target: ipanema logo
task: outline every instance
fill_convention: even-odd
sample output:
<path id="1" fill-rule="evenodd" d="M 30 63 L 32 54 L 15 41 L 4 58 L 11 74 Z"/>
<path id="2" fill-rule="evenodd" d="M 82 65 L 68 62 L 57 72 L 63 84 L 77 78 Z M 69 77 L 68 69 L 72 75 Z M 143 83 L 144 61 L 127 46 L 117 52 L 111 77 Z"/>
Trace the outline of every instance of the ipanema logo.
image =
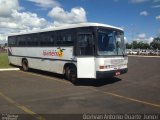
<path id="1" fill-rule="evenodd" d="M 57 48 L 56 50 L 43 50 L 43 56 L 54 56 L 63 57 L 64 56 L 64 52 L 62 52 L 66 49 Z"/>

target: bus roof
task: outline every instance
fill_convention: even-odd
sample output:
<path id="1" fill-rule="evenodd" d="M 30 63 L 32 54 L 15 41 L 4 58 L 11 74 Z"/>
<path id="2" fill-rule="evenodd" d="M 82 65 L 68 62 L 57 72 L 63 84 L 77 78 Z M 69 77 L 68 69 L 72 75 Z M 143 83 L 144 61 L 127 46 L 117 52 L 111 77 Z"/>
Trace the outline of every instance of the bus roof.
<path id="1" fill-rule="evenodd" d="M 69 29 L 73 28 L 88 27 L 104 27 L 111 28 L 123 31 L 123 29 L 121 28 L 109 25 L 100 23 L 81 23 L 77 24 L 68 24 L 58 27 L 54 27 L 46 28 L 41 30 L 37 30 L 29 32 L 16 33 L 12 33 L 8 36 L 18 35 L 29 34 L 43 32 L 51 31 L 60 30 Z"/>

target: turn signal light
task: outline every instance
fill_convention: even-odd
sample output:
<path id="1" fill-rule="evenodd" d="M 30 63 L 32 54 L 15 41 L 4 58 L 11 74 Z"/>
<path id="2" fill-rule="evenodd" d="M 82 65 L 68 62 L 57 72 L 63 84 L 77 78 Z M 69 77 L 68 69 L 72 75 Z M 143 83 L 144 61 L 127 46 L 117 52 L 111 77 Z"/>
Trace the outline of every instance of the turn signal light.
<path id="1" fill-rule="evenodd" d="M 99 66 L 99 69 L 105 69 L 105 66 Z"/>

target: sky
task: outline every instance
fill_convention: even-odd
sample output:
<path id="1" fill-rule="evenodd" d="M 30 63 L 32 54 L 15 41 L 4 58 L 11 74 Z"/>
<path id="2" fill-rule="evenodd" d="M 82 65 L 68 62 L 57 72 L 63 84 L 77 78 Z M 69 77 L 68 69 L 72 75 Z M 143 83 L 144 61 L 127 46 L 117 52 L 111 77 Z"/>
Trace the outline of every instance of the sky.
<path id="1" fill-rule="evenodd" d="M 18 33 L 43 29 L 56 27 L 61 26 L 65 24 L 70 24 L 88 22 L 95 22 L 107 24 L 123 28 L 124 29 L 126 42 L 132 42 L 133 40 L 146 42 L 149 43 L 153 40 L 154 37 L 160 35 L 160 0 L 0 0 L 0 43 L 6 42 L 8 35 L 12 33 Z"/>

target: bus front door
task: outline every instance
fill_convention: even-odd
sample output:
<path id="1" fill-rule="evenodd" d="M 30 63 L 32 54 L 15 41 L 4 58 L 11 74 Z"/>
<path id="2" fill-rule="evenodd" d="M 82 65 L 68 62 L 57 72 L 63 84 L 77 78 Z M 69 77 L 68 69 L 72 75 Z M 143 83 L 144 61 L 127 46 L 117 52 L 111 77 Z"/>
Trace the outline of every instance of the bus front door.
<path id="1" fill-rule="evenodd" d="M 77 77 L 80 78 L 95 78 L 96 77 L 95 72 L 95 61 L 93 57 L 85 57 L 87 58 L 83 57 L 78 57 L 77 60 Z"/>
<path id="2" fill-rule="evenodd" d="M 88 34 L 86 33 L 80 33 L 79 35 L 78 33 L 77 44 L 77 77 L 80 78 L 94 78 L 96 77 L 95 70 L 95 59 L 93 55 L 94 55 L 94 48 L 93 39 L 93 35 L 89 33 Z"/>

